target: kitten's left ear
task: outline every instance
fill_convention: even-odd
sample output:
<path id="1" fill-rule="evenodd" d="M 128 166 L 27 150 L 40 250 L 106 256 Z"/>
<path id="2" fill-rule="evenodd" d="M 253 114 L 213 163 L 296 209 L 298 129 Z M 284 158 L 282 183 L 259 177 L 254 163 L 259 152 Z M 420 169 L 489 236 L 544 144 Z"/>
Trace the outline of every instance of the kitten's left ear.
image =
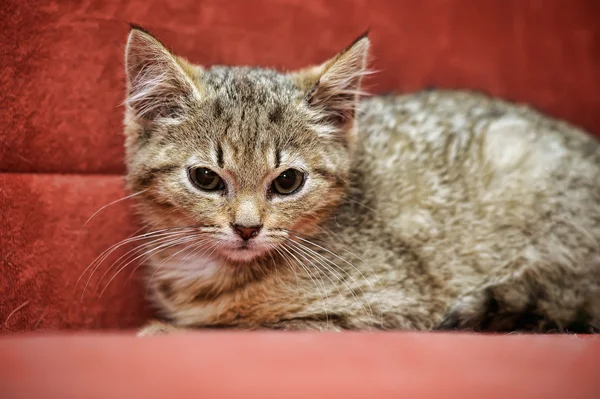
<path id="1" fill-rule="evenodd" d="M 356 109 L 361 92 L 361 84 L 363 76 L 367 74 L 366 65 L 370 44 L 367 31 L 356 39 L 351 45 L 331 59 L 318 66 L 296 72 L 293 76 L 299 86 L 306 91 L 306 101 L 309 107 L 316 111 L 320 123 L 326 123 L 337 129 L 347 129 L 351 127 L 354 121 Z"/>
<path id="2" fill-rule="evenodd" d="M 199 92 L 193 81 L 194 75 L 199 73 L 198 69 L 181 58 L 170 53 L 163 44 L 148 32 L 137 26 L 132 26 L 128 39 L 126 49 L 126 68 L 128 91 L 126 104 L 138 121 L 152 121 L 158 118 L 176 118 L 196 100 L 200 98 Z"/>

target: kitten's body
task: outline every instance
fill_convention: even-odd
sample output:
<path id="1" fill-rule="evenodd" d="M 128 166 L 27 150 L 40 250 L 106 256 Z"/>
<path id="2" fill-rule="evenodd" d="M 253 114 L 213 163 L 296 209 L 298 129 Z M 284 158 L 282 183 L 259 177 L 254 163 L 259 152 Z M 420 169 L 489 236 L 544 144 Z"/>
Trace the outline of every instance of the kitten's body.
<path id="1" fill-rule="evenodd" d="M 313 125 L 309 140 L 296 114 L 306 111 L 302 91 L 316 83 L 316 96 L 320 95 L 334 70 L 361 41 L 318 71 L 303 71 L 290 80 L 271 71 L 229 68 L 189 72 L 187 63 L 180 65 L 197 84 L 205 110 L 195 110 L 193 124 L 135 124 L 135 111 L 128 114 L 128 158 L 130 187 L 144 192 L 140 210 L 146 221 L 161 229 L 198 224 L 222 236 L 222 226 L 258 217 L 273 249 L 255 256 L 220 251 L 208 243 L 186 251 L 186 238 L 157 252 L 150 264 L 150 283 L 156 305 L 172 326 L 335 330 L 463 328 L 589 331 L 600 324 L 600 151 L 598 142 L 571 126 L 549 119 L 531 110 L 473 93 L 432 91 L 405 96 L 379 96 L 361 102 L 355 127 L 353 113 L 345 113 L 349 90 L 330 106 L 336 110 L 321 120 L 326 127 L 336 123 L 347 136 L 321 142 L 311 137 L 332 133 Z M 235 198 L 213 200 L 205 206 L 182 186 L 177 165 L 185 165 L 191 154 L 201 158 L 197 151 L 216 154 L 218 167 L 235 177 Z M 298 202 L 263 196 L 259 178 L 283 163 L 301 162 L 310 177 Z M 144 129 L 152 126 L 153 134 L 142 141 Z M 156 325 L 145 332 L 152 333 L 166 329 Z M 333 91 L 320 100 L 329 101 L 338 93 Z"/>

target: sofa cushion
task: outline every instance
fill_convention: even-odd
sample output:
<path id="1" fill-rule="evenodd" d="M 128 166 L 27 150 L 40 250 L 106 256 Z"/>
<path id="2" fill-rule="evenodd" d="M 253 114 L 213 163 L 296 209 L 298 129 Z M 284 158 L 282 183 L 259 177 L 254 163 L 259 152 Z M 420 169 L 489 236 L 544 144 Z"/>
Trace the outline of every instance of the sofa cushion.
<path id="1" fill-rule="evenodd" d="M 0 296 L 0 334 L 38 330 L 103 328 L 125 328 L 138 326 L 150 316 L 143 301 L 145 292 L 138 272 L 131 276 L 135 263 L 115 277 L 101 297 L 100 293 L 116 270 L 110 270 L 101 282 L 100 278 L 116 258 L 112 257 L 102 264 L 90 280 L 87 289 L 83 292 L 89 276 L 84 269 L 104 250 L 135 232 L 130 203 L 124 200 L 100 210 L 85 226 L 86 221 L 100 208 L 124 196 L 121 177 L 41 174 L 0 174 Z"/>
<path id="2" fill-rule="evenodd" d="M 345 334 L 309 333 L 234 333 L 220 332 L 187 334 L 137 339 L 130 335 L 22 337 L 0 340 L 0 388 L 7 398 L 109 398 L 113 399 L 152 398 L 245 398 L 249 399 L 286 398 L 379 398 L 414 398 L 559 399 L 570 398 L 593 399 L 600 393 L 598 370 L 600 355 L 600 339 L 565 336 L 483 336 L 422 333 L 349 333 Z"/>

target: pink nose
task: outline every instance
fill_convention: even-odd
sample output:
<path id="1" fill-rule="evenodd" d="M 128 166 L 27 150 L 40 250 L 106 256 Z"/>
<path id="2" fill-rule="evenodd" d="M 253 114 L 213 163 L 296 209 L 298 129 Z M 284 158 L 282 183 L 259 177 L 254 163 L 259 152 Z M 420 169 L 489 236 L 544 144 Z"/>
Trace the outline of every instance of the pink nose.
<path id="1" fill-rule="evenodd" d="M 257 236 L 262 226 L 249 226 L 233 225 L 233 228 L 236 233 L 244 240 L 248 240 Z"/>

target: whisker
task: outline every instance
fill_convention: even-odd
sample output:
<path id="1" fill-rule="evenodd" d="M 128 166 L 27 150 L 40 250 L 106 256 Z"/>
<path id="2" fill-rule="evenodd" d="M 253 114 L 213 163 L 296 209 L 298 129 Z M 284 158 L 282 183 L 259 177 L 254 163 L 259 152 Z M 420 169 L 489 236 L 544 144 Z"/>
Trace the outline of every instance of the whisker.
<path id="1" fill-rule="evenodd" d="M 140 236 L 133 235 L 111 246 L 105 250 L 92 261 L 84 270 L 81 274 L 76 283 L 74 287 L 77 287 L 83 277 L 90 268 L 105 255 L 109 256 L 111 252 L 128 243 L 146 238 L 144 237 L 150 233 L 147 233 Z"/>
<path id="2" fill-rule="evenodd" d="M 353 203 L 370 211 L 374 213 L 376 213 L 376 210 L 362 203 L 347 196 L 344 196 L 343 199 L 345 201 Z"/>
<path id="3" fill-rule="evenodd" d="M 161 230 L 147 233 L 125 239 L 113 245 L 104 251 L 93 260 L 86 268 L 81 274 L 76 283 L 75 287 L 77 287 L 81 280 L 88 270 L 93 267 L 93 269 L 89 276 L 84 289 L 82 293 L 82 299 L 92 277 L 95 273 L 99 266 L 116 250 L 124 245 L 137 241 L 148 239 L 152 239 L 156 237 L 168 236 L 173 233 L 167 231 L 168 229 L 163 229 Z"/>
<path id="4" fill-rule="evenodd" d="M 144 261 L 140 261 L 132 271 L 129 275 L 127 279 L 127 281 L 133 277 L 133 276 L 138 269 L 142 266 Z M 177 254 L 178 254 L 178 252 L 173 255 L 170 256 L 167 260 L 171 258 L 173 256 Z M 193 243 L 194 245 L 197 243 Z"/>
<path id="5" fill-rule="evenodd" d="M 118 248 L 131 242 L 136 241 L 140 239 L 151 238 L 159 234 L 173 232 L 184 229 L 192 229 L 192 226 L 184 226 L 186 227 L 174 228 L 167 228 L 155 231 L 148 232 L 140 235 L 135 236 L 135 235 L 114 244 L 105 250 L 92 261 L 84 271 L 78 280 L 76 286 L 80 280 L 90 267 L 104 255 L 108 256 Z M 137 231 L 143 230 L 143 229 L 143 228 Z"/>
<path id="6" fill-rule="evenodd" d="M 291 258 L 281 251 L 279 247 L 274 247 L 275 250 L 281 258 L 285 261 L 287 266 L 294 274 L 296 281 L 297 284 L 300 288 L 300 286 L 305 287 L 305 285 L 300 279 L 296 271 L 296 269 L 290 262 Z"/>
<path id="7" fill-rule="evenodd" d="M 349 286 L 345 282 L 345 281 L 339 273 L 321 260 L 315 254 L 320 256 L 322 258 L 331 263 L 328 259 L 324 258 L 319 254 L 307 247 L 302 244 L 292 240 L 287 243 L 298 251 L 302 252 L 304 255 L 310 257 L 314 261 L 318 263 L 322 266 L 329 272 L 335 276 L 339 281 L 346 285 L 346 288 L 352 293 L 353 293 Z M 341 270 L 347 277 L 353 278 L 347 272 L 342 269 Z M 335 284 L 330 278 L 326 272 L 325 274 L 333 284 Z M 338 291 L 342 296 L 342 294 L 338 287 Z"/>
<path id="8" fill-rule="evenodd" d="M 129 265 L 133 262 L 140 258 L 145 257 L 145 259 L 141 260 L 140 263 L 144 262 L 146 260 L 153 255 L 157 253 L 178 245 L 185 243 L 191 240 L 195 239 L 195 237 L 184 237 L 180 238 L 177 238 L 162 244 L 155 248 L 145 251 L 128 262 L 119 268 L 108 282 L 100 294 L 99 299 L 108 287 L 113 280 Z M 98 284 L 99 286 L 102 280 L 102 278 Z"/>
<path id="9" fill-rule="evenodd" d="M 184 232 L 174 233 L 166 234 L 161 237 L 157 238 L 133 248 L 122 255 L 116 260 L 112 264 L 108 269 L 102 276 L 100 280 L 114 267 L 119 267 L 123 263 L 128 261 L 140 251 L 144 249 L 149 247 L 153 247 L 154 245 L 163 243 L 173 239 L 179 238 L 188 235 Z"/>
<path id="10" fill-rule="evenodd" d="M 215 241 L 211 247 L 212 248 L 211 252 L 205 257 L 210 258 L 211 255 L 212 257 L 212 255 L 216 250 L 218 246 L 216 242 Z"/>
<path id="11" fill-rule="evenodd" d="M 186 239 L 189 236 L 180 234 L 174 237 L 172 236 L 164 237 L 139 246 L 129 251 L 120 258 L 126 257 L 123 260 L 114 262 L 103 274 L 99 280 L 96 289 L 96 293 L 101 283 L 107 274 L 114 268 L 120 270 L 139 259 L 138 265 L 142 264 L 155 254 Z"/>
<path id="12" fill-rule="evenodd" d="M 292 232 L 296 237 L 296 238 L 314 246 L 328 253 L 350 266 L 356 270 L 361 276 L 369 285 L 373 291 L 373 288 L 364 275 L 357 267 L 339 255 L 324 247 L 310 240 L 303 238 L 296 233 Z M 379 280 L 377 275 L 364 260 L 361 260 L 370 270 L 373 274 L 375 278 Z M 360 259 L 357 255 L 352 255 Z M 351 251 L 345 250 L 349 253 Z"/>
<path id="13" fill-rule="evenodd" d="M 170 233 L 162 233 L 153 235 L 146 237 L 139 237 L 135 239 L 124 242 L 115 247 L 99 259 L 88 277 L 86 283 L 82 292 L 82 299 L 92 278 L 98 269 L 102 264 L 115 250 L 123 245 L 136 241 L 148 239 L 152 240 L 148 243 L 146 243 L 136 247 L 128 251 L 120 257 L 110 266 L 108 270 L 109 270 L 120 260 L 124 257 L 128 257 L 132 252 L 135 253 L 141 249 L 154 244 L 163 240 L 167 240 L 172 238 L 175 236 L 180 236 L 185 233 L 181 232 L 177 232 L 173 233 L 169 232 Z"/>
<path id="14" fill-rule="evenodd" d="M 300 261 L 284 244 L 281 248 L 289 254 L 296 260 L 298 265 L 305 271 L 311 280 L 320 296 L 323 307 L 325 313 L 327 326 L 329 326 L 329 318 L 327 310 L 327 306 L 325 300 L 321 291 L 316 281 L 318 279 L 313 278 L 313 274 L 310 272 L 309 268 Z M 326 291 L 325 286 L 321 280 L 322 287 L 326 296 L 328 299 Z"/>
<path id="15" fill-rule="evenodd" d="M 151 276 L 148 280 L 146 293 L 147 295 L 152 283 L 154 278 L 157 273 L 167 261 L 171 259 L 178 254 L 186 250 L 192 248 L 196 248 L 192 250 L 195 251 L 199 249 L 194 247 L 198 246 L 201 250 L 203 244 L 207 242 L 210 239 L 206 238 L 198 241 L 194 241 L 191 243 L 186 245 L 182 250 L 178 251 L 164 260 L 156 267 Z"/>
<path id="16" fill-rule="evenodd" d="M 371 284 L 361 271 L 354 265 L 348 261 L 337 254 L 328 249 L 317 244 L 307 239 L 302 238 L 297 233 L 291 232 L 296 238 L 302 241 L 312 245 L 330 254 L 351 267 L 359 273 L 361 278 L 365 281 L 375 296 L 375 300 L 377 301 L 379 309 L 381 315 L 381 308 L 376 292 Z M 340 267 L 333 262 L 324 257 L 323 258 L 325 259 L 331 264 L 340 270 Z M 370 269 L 373 273 L 375 277 L 379 280 L 376 274 Z M 362 293 L 362 288 L 358 286 L 361 291 Z M 370 309 L 371 308 L 370 303 L 368 303 Z M 316 251 L 311 251 L 316 254 Z M 353 280 L 353 277 L 349 275 Z M 364 291 L 362 294 L 364 295 Z"/>
<path id="17" fill-rule="evenodd" d="M 156 269 L 155 269 L 151 276 L 148 280 L 146 291 L 146 296 L 147 296 L 152 285 L 152 282 L 154 278 L 158 272 L 162 267 L 164 263 L 163 261 Z M 201 254 L 200 256 L 204 256 L 204 255 L 208 250 L 212 249 L 211 253 L 206 257 L 210 257 L 214 251 L 217 247 L 217 243 L 213 242 L 210 246 L 204 248 L 204 250 Z M 201 250 L 203 249 L 202 244 L 204 244 L 204 242 L 208 241 L 208 239 L 198 243 L 200 242 L 195 242 L 190 245 L 193 246 L 199 245 L 199 248 L 192 250 L 195 251 Z M 186 247 L 189 248 L 189 245 Z"/>
<path id="18" fill-rule="evenodd" d="M 199 251 L 203 249 L 202 248 L 201 245 L 200 247 L 194 250 L 189 254 L 185 256 L 182 260 L 182 263 L 184 263 L 192 256 Z M 211 247 L 212 249 L 212 246 Z M 212 255 L 212 252 L 211 253 Z"/>
<path id="19" fill-rule="evenodd" d="M 318 267 L 313 263 L 305 256 L 303 252 L 296 248 L 289 246 L 287 246 L 290 251 L 292 251 L 300 256 L 301 256 L 308 262 L 318 270 Z M 322 280 L 322 277 L 321 279 L 321 283 L 325 294 L 325 298 L 329 303 L 329 297 L 326 290 L 325 285 Z M 329 280 L 333 286 L 335 286 L 341 296 L 341 292 L 337 286 L 329 276 L 326 272 L 325 275 Z M 326 324 L 328 328 L 329 326 L 329 315 L 328 315 L 326 307 L 325 306 Z"/>
<path id="20" fill-rule="evenodd" d="M 90 216 L 88 220 L 84 223 L 85 227 L 91 220 L 94 217 L 100 212 L 104 209 L 110 206 L 120 202 L 124 200 L 129 199 L 136 196 L 141 194 L 147 191 L 149 189 L 145 189 L 145 190 L 140 191 L 129 195 L 111 202 L 110 203 L 105 205 L 100 208 Z"/>
<path id="21" fill-rule="evenodd" d="M 273 267 L 274 272 L 277 280 L 279 279 L 277 263 L 276 262 L 272 252 L 276 247 L 277 246 L 271 243 L 266 245 L 272 250 L 268 252 L 269 257 L 270 256 Z"/>
<path id="22" fill-rule="evenodd" d="M 350 278 L 360 291 L 363 297 L 365 296 L 364 292 L 354 277 L 352 276 L 336 264 L 322 255 L 300 243 L 291 241 L 300 248 L 308 253 L 306 254 L 308 255 L 312 254 L 313 259 L 317 260 L 323 267 L 334 275 L 348 290 L 353 297 L 354 300 L 360 305 L 371 320 L 371 323 L 374 324 L 372 319 L 373 311 L 368 301 L 366 307 L 364 301 L 360 300 L 358 296 L 354 291 L 336 271 L 331 267 L 326 265 L 328 263 L 336 268 Z"/>
<path id="23" fill-rule="evenodd" d="M 364 266 L 369 269 L 369 270 L 375 278 L 377 280 L 377 284 L 381 287 L 382 287 L 382 285 L 378 275 L 365 260 L 351 251 L 349 250 L 344 246 L 343 245 L 340 249 L 348 253 L 352 256 L 356 258 L 360 261 L 361 261 Z M 334 237 L 338 242 L 342 242 L 342 241 L 338 234 L 336 233 L 330 229 L 324 226 L 320 226 L 320 227 Z"/>

